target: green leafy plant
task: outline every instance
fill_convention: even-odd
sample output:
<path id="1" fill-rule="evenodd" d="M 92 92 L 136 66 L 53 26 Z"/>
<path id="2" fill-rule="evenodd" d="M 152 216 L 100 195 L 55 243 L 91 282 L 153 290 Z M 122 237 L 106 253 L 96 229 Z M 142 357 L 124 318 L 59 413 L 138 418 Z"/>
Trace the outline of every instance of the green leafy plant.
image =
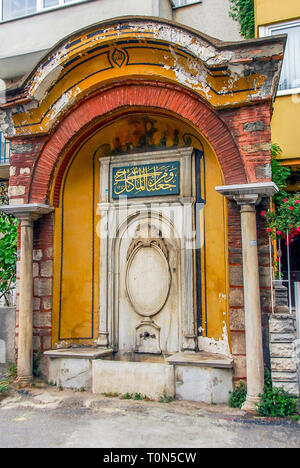
<path id="1" fill-rule="evenodd" d="M 4 395 L 8 393 L 10 390 L 10 388 L 7 382 L 0 382 L 0 395 Z"/>
<path id="2" fill-rule="evenodd" d="M 246 399 L 247 391 L 247 387 L 244 381 L 240 381 L 233 392 L 230 392 L 229 406 L 232 408 L 241 408 L 244 403 Z"/>
<path id="3" fill-rule="evenodd" d="M 17 367 L 15 363 L 9 363 L 8 372 L 8 376 L 12 379 L 16 379 L 17 377 Z"/>
<path id="4" fill-rule="evenodd" d="M 0 299 L 4 297 L 6 301 L 7 305 L 9 305 L 8 299 L 8 295 L 16 280 L 17 243 L 17 221 L 13 216 L 0 212 Z M 8 204 L 7 188 L 7 184 L 0 182 L 0 204 Z"/>
<path id="5" fill-rule="evenodd" d="M 286 190 L 287 180 L 291 172 L 289 168 L 283 166 L 277 158 L 282 152 L 281 148 L 277 144 L 273 144 L 272 147 L 271 157 L 272 179 L 279 189 L 279 191 L 273 196 L 274 209 L 267 211 L 262 211 L 261 214 L 266 220 L 267 228 L 267 232 L 274 238 L 281 237 L 287 241 L 287 236 L 290 243 L 294 237 L 300 234 L 300 197 L 299 193 L 288 193 Z"/>
<path id="6" fill-rule="evenodd" d="M 119 397 L 121 395 L 117 392 L 103 392 L 102 395 L 106 397 L 115 398 Z"/>
<path id="7" fill-rule="evenodd" d="M 240 26 L 240 32 L 243 37 L 247 39 L 255 38 L 255 27 L 254 8 L 254 4 L 253 0 L 230 0 L 231 3 L 229 15 L 235 20 L 239 22 Z"/>
<path id="8" fill-rule="evenodd" d="M 42 355 L 42 351 L 41 349 L 34 353 L 33 356 L 33 374 L 35 377 L 39 377 L 41 375 L 41 371 L 39 367 L 40 361 Z"/>
<path id="9" fill-rule="evenodd" d="M 260 401 L 257 407 L 260 415 L 266 417 L 286 417 L 294 415 L 297 417 L 296 410 L 297 412 L 297 399 L 285 391 L 283 387 L 279 388 L 273 388 L 270 376 L 268 376 L 265 380 L 264 394 L 260 395 Z"/>
<path id="10" fill-rule="evenodd" d="M 174 400 L 173 399 L 173 398 L 168 395 L 167 396 L 166 390 L 164 390 L 163 395 L 159 397 L 158 402 L 161 403 L 169 403 Z"/>

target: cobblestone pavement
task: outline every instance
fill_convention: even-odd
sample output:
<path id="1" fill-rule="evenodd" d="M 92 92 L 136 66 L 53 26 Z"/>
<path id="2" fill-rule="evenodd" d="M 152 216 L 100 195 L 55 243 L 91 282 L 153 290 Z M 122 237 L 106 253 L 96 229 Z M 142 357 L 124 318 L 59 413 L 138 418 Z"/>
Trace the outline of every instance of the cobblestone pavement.
<path id="1" fill-rule="evenodd" d="M 284 420 L 268 421 L 264 419 L 245 415 L 242 411 L 231 409 L 224 405 L 211 406 L 194 402 L 176 401 L 169 403 L 161 403 L 149 401 L 138 401 L 109 398 L 87 392 L 77 392 L 70 390 L 60 391 L 55 387 L 35 388 L 25 391 L 16 391 L 0 403 L 0 448 L 109 448 L 283 448 L 300 448 L 300 424 Z"/>

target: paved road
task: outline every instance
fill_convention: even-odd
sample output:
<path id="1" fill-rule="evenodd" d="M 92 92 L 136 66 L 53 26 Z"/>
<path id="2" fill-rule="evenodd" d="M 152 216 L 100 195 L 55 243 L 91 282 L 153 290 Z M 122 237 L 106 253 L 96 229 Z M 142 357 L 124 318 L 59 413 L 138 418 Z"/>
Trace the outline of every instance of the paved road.
<path id="1" fill-rule="evenodd" d="M 177 401 L 166 404 L 152 402 L 123 400 L 84 393 L 49 388 L 41 390 L 30 390 L 30 394 L 17 393 L 1 402 L 0 410 L 0 448 L 7 448 L 63 448 L 178 448 L 219 448 L 223 447 L 242 448 L 254 448 L 258 447 L 269 448 L 300 448 L 300 425 L 296 423 L 276 422 L 269 423 L 261 419 L 246 419 L 242 412 L 222 406 L 211 407 L 191 402 L 183 402 Z"/>

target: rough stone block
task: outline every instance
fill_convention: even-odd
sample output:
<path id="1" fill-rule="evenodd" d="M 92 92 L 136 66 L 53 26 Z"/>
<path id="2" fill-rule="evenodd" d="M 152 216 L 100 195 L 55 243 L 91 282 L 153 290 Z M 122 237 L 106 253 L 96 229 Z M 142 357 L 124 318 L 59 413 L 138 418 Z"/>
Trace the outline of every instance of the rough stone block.
<path id="1" fill-rule="evenodd" d="M 43 309 L 46 310 L 51 310 L 52 308 L 52 299 L 50 298 L 47 298 L 43 299 Z"/>
<path id="2" fill-rule="evenodd" d="M 294 342 L 290 342 L 286 343 L 271 343 L 270 346 L 270 354 L 272 358 L 275 357 L 283 357 L 290 358 L 295 357 L 295 350 L 296 350 Z"/>
<path id="3" fill-rule="evenodd" d="M 236 332 L 232 331 L 231 334 L 232 353 L 235 355 L 241 355 L 246 354 L 246 350 L 245 335 L 243 332 Z"/>
<path id="4" fill-rule="evenodd" d="M 24 186 L 18 185 L 20 186 L 10 186 L 8 189 L 8 193 L 9 197 L 15 197 L 20 196 L 25 194 L 25 186 Z"/>
<path id="5" fill-rule="evenodd" d="M 29 175 L 31 170 L 29 167 L 23 167 L 25 168 L 20 168 L 20 175 Z"/>
<path id="6" fill-rule="evenodd" d="M 46 257 L 48 258 L 52 258 L 53 256 L 53 248 L 47 248 L 45 252 Z"/>
<path id="7" fill-rule="evenodd" d="M 266 125 L 263 121 L 256 121 L 252 122 L 248 122 L 244 124 L 243 128 L 244 132 L 252 132 L 263 131 L 267 128 Z"/>
<path id="8" fill-rule="evenodd" d="M 296 359 L 286 358 L 272 358 L 272 371 L 297 371 L 297 363 Z"/>
<path id="9" fill-rule="evenodd" d="M 277 316 L 273 315 L 270 317 L 269 324 L 269 329 L 270 333 L 284 333 L 282 334 L 290 333 L 294 333 L 295 329 L 294 325 L 294 321 L 293 317 L 289 317 L 285 315 L 279 315 Z"/>
<path id="10" fill-rule="evenodd" d="M 20 205 L 24 204 L 24 199 L 22 198 L 11 198 L 10 201 L 10 205 Z"/>
<path id="11" fill-rule="evenodd" d="M 41 276 L 44 277 L 51 277 L 53 273 L 53 264 L 52 260 L 47 260 L 49 261 L 42 262 L 41 265 Z"/>
<path id="12" fill-rule="evenodd" d="M 234 306 L 243 307 L 244 302 L 243 289 L 244 288 L 231 288 L 229 294 L 229 302 L 230 306 Z"/>
<path id="13" fill-rule="evenodd" d="M 243 284 L 243 270 L 242 266 L 232 266 L 232 264 L 229 268 L 229 284 L 231 285 L 242 286 Z"/>
<path id="14" fill-rule="evenodd" d="M 241 379 L 245 377 L 246 377 L 246 356 L 233 356 L 234 362 L 234 377 L 237 379 Z"/>
<path id="15" fill-rule="evenodd" d="M 4 307 L 0 309 L 0 375 L 6 371 L 8 363 L 14 361 L 15 359 L 15 309 L 10 307 Z"/>
<path id="16" fill-rule="evenodd" d="M 271 170 L 271 166 L 270 164 L 266 164 L 264 165 L 260 165 L 255 167 L 255 174 L 257 179 L 263 179 L 270 178 L 272 174 Z"/>
<path id="17" fill-rule="evenodd" d="M 272 381 L 274 384 L 275 380 L 277 382 L 285 381 L 292 382 L 297 382 L 298 377 L 297 372 L 278 372 L 274 371 L 273 373 L 272 371 Z"/>
<path id="18" fill-rule="evenodd" d="M 51 327 L 52 321 L 51 317 L 51 313 L 43 312 L 35 312 L 33 316 L 33 323 L 35 327 L 39 327 L 43 328 L 44 327 Z"/>
<path id="19" fill-rule="evenodd" d="M 39 297 L 46 296 L 50 296 L 52 292 L 52 281 L 49 279 L 45 279 L 38 278 L 34 279 L 34 295 Z"/>
<path id="20" fill-rule="evenodd" d="M 115 392 L 122 394 L 129 393 L 139 393 L 153 398 L 157 398 L 165 393 L 173 398 L 175 392 L 174 381 L 174 370 L 173 366 L 165 364 L 138 362 L 112 361 L 93 360 L 92 368 L 93 382 L 92 388 L 94 393 Z"/>
<path id="21" fill-rule="evenodd" d="M 57 358 L 50 358 L 49 362 L 48 373 L 48 380 L 56 384 L 56 385 L 60 385 L 66 388 L 72 388 L 79 389 L 81 388 L 90 389 L 92 385 L 92 361 L 88 359 L 79 359 Z"/>
<path id="22" fill-rule="evenodd" d="M 295 337 L 294 333 L 271 333 L 270 336 L 270 343 L 281 343 L 290 342 L 294 342 L 295 338 Z"/>
<path id="23" fill-rule="evenodd" d="M 12 177 L 16 175 L 16 166 L 10 166 L 10 177 Z"/>
<path id="24" fill-rule="evenodd" d="M 34 278 L 38 276 L 39 276 L 39 264 L 37 262 L 33 262 L 33 276 Z"/>
<path id="25" fill-rule="evenodd" d="M 245 328 L 245 317 L 244 310 L 242 309 L 230 309 L 230 324 L 231 330 L 244 330 Z"/>
<path id="26" fill-rule="evenodd" d="M 14 143 L 12 146 L 12 154 L 28 154 L 32 152 L 33 150 L 33 144 L 31 143 L 20 144 Z"/>
<path id="27" fill-rule="evenodd" d="M 273 387 L 278 388 L 283 387 L 285 391 L 293 395 L 299 396 L 299 387 L 298 383 L 284 382 L 273 382 Z"/>
<path id="28" fill-rule="evenodd" d="M 216 368 L 179 365 L 175 365 L 175 378 L 176 398 L 181 399 L 209 403 L 227 403 L 229 399 L 229 392 L 233 389 L 232 380 L 232 369 L 220 369 Z"/>
<path id="29" fill-rule="evenodd" d="M 270 151 L 271 149 L 271 144 L 267 142 L 262 142 L 264 143 L 259 143 L 247 145 L 243 145 L 242 148 L 247 154 L 252 154 L 257 152 Z"/>
<path id="30" fill-rule="evenodd" d="M 37 249 L 33 250 L 33 260 L 38 261 L 40 261 L 43 255 L 43 253 L 41 249 Z"/>

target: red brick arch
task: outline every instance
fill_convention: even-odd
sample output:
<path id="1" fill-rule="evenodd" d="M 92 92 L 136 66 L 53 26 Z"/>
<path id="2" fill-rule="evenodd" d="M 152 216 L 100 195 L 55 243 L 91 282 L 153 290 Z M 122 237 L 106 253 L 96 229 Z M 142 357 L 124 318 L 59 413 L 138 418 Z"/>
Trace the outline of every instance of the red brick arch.
<path id="1" fill-rule="evenodd" d="M 116 113 L 128 112 L 131 108 L 139 109 L 169 112 L 193 124 L 209 142 L 215 151 L 223 172 L 226 184 L 247 183 L 247 175 L 238 148 L 230 131 L 226 124 L 214 110 L 202 99 L 190 92 L 180 87 L 164 83 L 152 82 L 135 82 L 120 83 L 103 88 L 96 94 L 80 103 L 76 108 L 72 110 L 56 128 L 54 132 L 45 145 L 36 161 L 30 184 L 28 203 L 43 203 L 47 202 L 53 174 L 62 154 L 65 154 L 57 179 L 57 185 L 55 189 L 55 200 L 58 196 L 60 183 L 63 173 L 76 146 L 95 130 L 96 124 L 100 127 L 103 121 L 114 118 Z M 69 145 L 73 140 L 73 146 Z"/>

